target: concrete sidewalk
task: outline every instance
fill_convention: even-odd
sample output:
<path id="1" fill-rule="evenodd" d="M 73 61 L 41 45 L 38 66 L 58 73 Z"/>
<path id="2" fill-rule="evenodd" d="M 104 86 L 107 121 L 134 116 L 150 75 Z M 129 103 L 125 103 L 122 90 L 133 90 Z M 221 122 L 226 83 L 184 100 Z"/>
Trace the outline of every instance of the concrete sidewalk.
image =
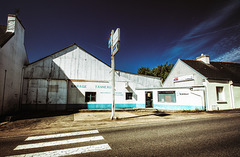
<path id="1" fill-rule="evenodd" d="M 111 113 L 110 110 L 101 111 L 96 109 L 93 113 L 93 110 L 81 111 L 77 113 L 67 115 L 38 118 L 18 120 L 11 122 L 6 123 L 0 126 L 0 137 L 28 136 L 32 135 L 41 134 L 48 134 L 60 132 L 66 132 L 83 130 L 103 128 L 112 127 L 117 127 L 131 125 L 147 124 L 156 123 L 168 123 L 186 120 L 189 120 L 205 118 L 212 118 L 222 116 L 230 116 L 233 114 L 239 114 L 240 111 L 232 112 L 216 112 L 218 113 L 210 112 L 212 113 L 204 112 L 169 112 L 170 113 L 161 112 L 155 109 L 156 110 L 121 110 L 116 111 L 116 116 L 119 117 L 115 120 L 110 120 Z"/>

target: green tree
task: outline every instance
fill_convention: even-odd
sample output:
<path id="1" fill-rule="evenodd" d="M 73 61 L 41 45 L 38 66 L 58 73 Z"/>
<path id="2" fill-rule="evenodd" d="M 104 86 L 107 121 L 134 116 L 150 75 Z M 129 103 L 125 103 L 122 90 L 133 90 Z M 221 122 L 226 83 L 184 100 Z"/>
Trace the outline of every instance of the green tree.
<path id="1" fill-rule="evenodd" d="M 137 73 L 139 74 L 152 76 L 159 77 L 164 80 L 162 81 L 164 82 L 171 71 L 174 65 L 175 64 L 172 64 L 167 62 L 163 65 L 159 65 L 156 67 L 151 69 L 148 67 L 143 67 L 139 68 Z"/>
<path id="2" fill-rule="evenodd" d="M 138 69 L 138 74 L 147 75 L 151 75 L 151 71 L 149 67 L 142 67 Z"/>

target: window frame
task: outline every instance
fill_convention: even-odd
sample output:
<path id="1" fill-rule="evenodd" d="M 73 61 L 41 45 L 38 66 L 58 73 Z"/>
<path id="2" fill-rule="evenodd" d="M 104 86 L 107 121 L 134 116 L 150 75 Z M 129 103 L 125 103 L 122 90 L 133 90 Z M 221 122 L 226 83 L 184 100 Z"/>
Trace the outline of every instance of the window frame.
<path id="1" fill-rule="evenodd" d="M 225 96 L 224 87 L 222 86 L 216 86 L 216 96 L 217 102 L 225 102 L 226 101 Z M 219 90 L 220 89 L 222 90 Z"/>
<path id="2" fill-rule="evenodd" d="M 161 103 L 176 103 L 176 91 L 159 91 L 157 92 L 158 96 L 158 102 Z M 162 101 L 162 99 L 160 97 L 161 93 L 163 95 L 164 101 Z M 170 97 L 170 101 L 168 101 L 169 99 Z M 166 97 L 167 96 L 169 97 Z"/>
<path id="3" fill-rule="evenodd" d="M 97 93 L 95 92 L 85 92 L 85 102 L 96 102 L 96 99 L 97 95 L 96 97 Z M 89 94 L 91 95 L 88 95 Z M 89 97 L 90 97 L 90 98 L 89 99 Z M 93 101 L 93 99 L 94 99 L 94 100 Z"/>
<path id="4" fill-rule="evenodd" d="M 133 100 L 133 93 L 131 92 L 126 92 L 125 96 L 125 100 Z M 128 97 L 128 94 L 132 95 L 130 96 L 131 98 Z"/>

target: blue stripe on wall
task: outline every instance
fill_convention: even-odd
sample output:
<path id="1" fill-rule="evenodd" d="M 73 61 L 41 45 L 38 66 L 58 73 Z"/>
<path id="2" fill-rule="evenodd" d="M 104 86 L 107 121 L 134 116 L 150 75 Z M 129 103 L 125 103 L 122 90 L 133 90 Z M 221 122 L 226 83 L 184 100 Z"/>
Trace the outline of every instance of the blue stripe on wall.
<path id="1" fill-rule="evenodd" d="M 200 106 L 181 105 L 177 105 L 161 104 L 153 104 L 153 108 L 161 109 L 166 110 L 205 110 L 204 107 Z M 117 109 L 126 108 L 146 108 L 145 105 L 146 104 L 115 104 L 115 108 Z M 113 104 L 88 104 L 88 109 L 111 109 L 112 105 Z"/>
<path id="2" fill-rule="evenodd" d="M 88 104 L 88 109 L 111 109 L 112 108 L 112 104 Z M 118 109 L 123 108 L 136 108 L 136 104 L 115 104 L 115 108 L 117 109 L 120 108 Z"/>
<path id="3" fill-rule="evenodd" d="M 202 106 L 197 106 L 183 105 L 171 105 L 165 104 L 167 105 L 163 104 L 165 105 L 161 104 L 154 104 L 153 107 L 154 108 L 162 109 L 167 110 L 204 110 L 204 107 Z"/>
<path id="4" fill-rule="evenodd" d="M 136 104 L 136 108 L 146 108 L 146 105 L 144 104 Z"/>

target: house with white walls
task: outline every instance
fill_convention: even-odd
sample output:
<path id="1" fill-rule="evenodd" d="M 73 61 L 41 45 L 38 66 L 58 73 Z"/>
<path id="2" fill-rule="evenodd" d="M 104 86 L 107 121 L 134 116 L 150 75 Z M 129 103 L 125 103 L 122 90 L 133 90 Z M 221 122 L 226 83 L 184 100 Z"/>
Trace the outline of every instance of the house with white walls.
<path id="1" fill-rule="evenodd" d="M 195 60 L 179 59 L 173 68 L 171 72 L 163 84 L 163 88 L 172 88 L 173 90 L 177 88 L 188 88 L 192 91 L 202 91 L 203 93 L 202 97 L 205 108 L 207 111 L 218 110 L 222 110 L 235 109 L 240 108 L 240 63 L 229 62 L 215 61 L 210 61 L 209 55 L 202 55 Z M 192 99 L 192 105 L 195 105 L 196 101 Z M 196 87 L 201 87 L 201 89 L 196 89 Z"/>
<path id="2" fill-rule="evenodd" d="M 16 15 L 9 14 L 7 20 L 7 25 L 0 25 L 0 116 L 6 115 L 16 111 L 19 109 L 21 102 L 22 89 L 23 75 L 23 67 L 28 64 L 28 59 L 25 48 L 24 43 L 24 32 L 25 30 L 21 22 Z"/>

